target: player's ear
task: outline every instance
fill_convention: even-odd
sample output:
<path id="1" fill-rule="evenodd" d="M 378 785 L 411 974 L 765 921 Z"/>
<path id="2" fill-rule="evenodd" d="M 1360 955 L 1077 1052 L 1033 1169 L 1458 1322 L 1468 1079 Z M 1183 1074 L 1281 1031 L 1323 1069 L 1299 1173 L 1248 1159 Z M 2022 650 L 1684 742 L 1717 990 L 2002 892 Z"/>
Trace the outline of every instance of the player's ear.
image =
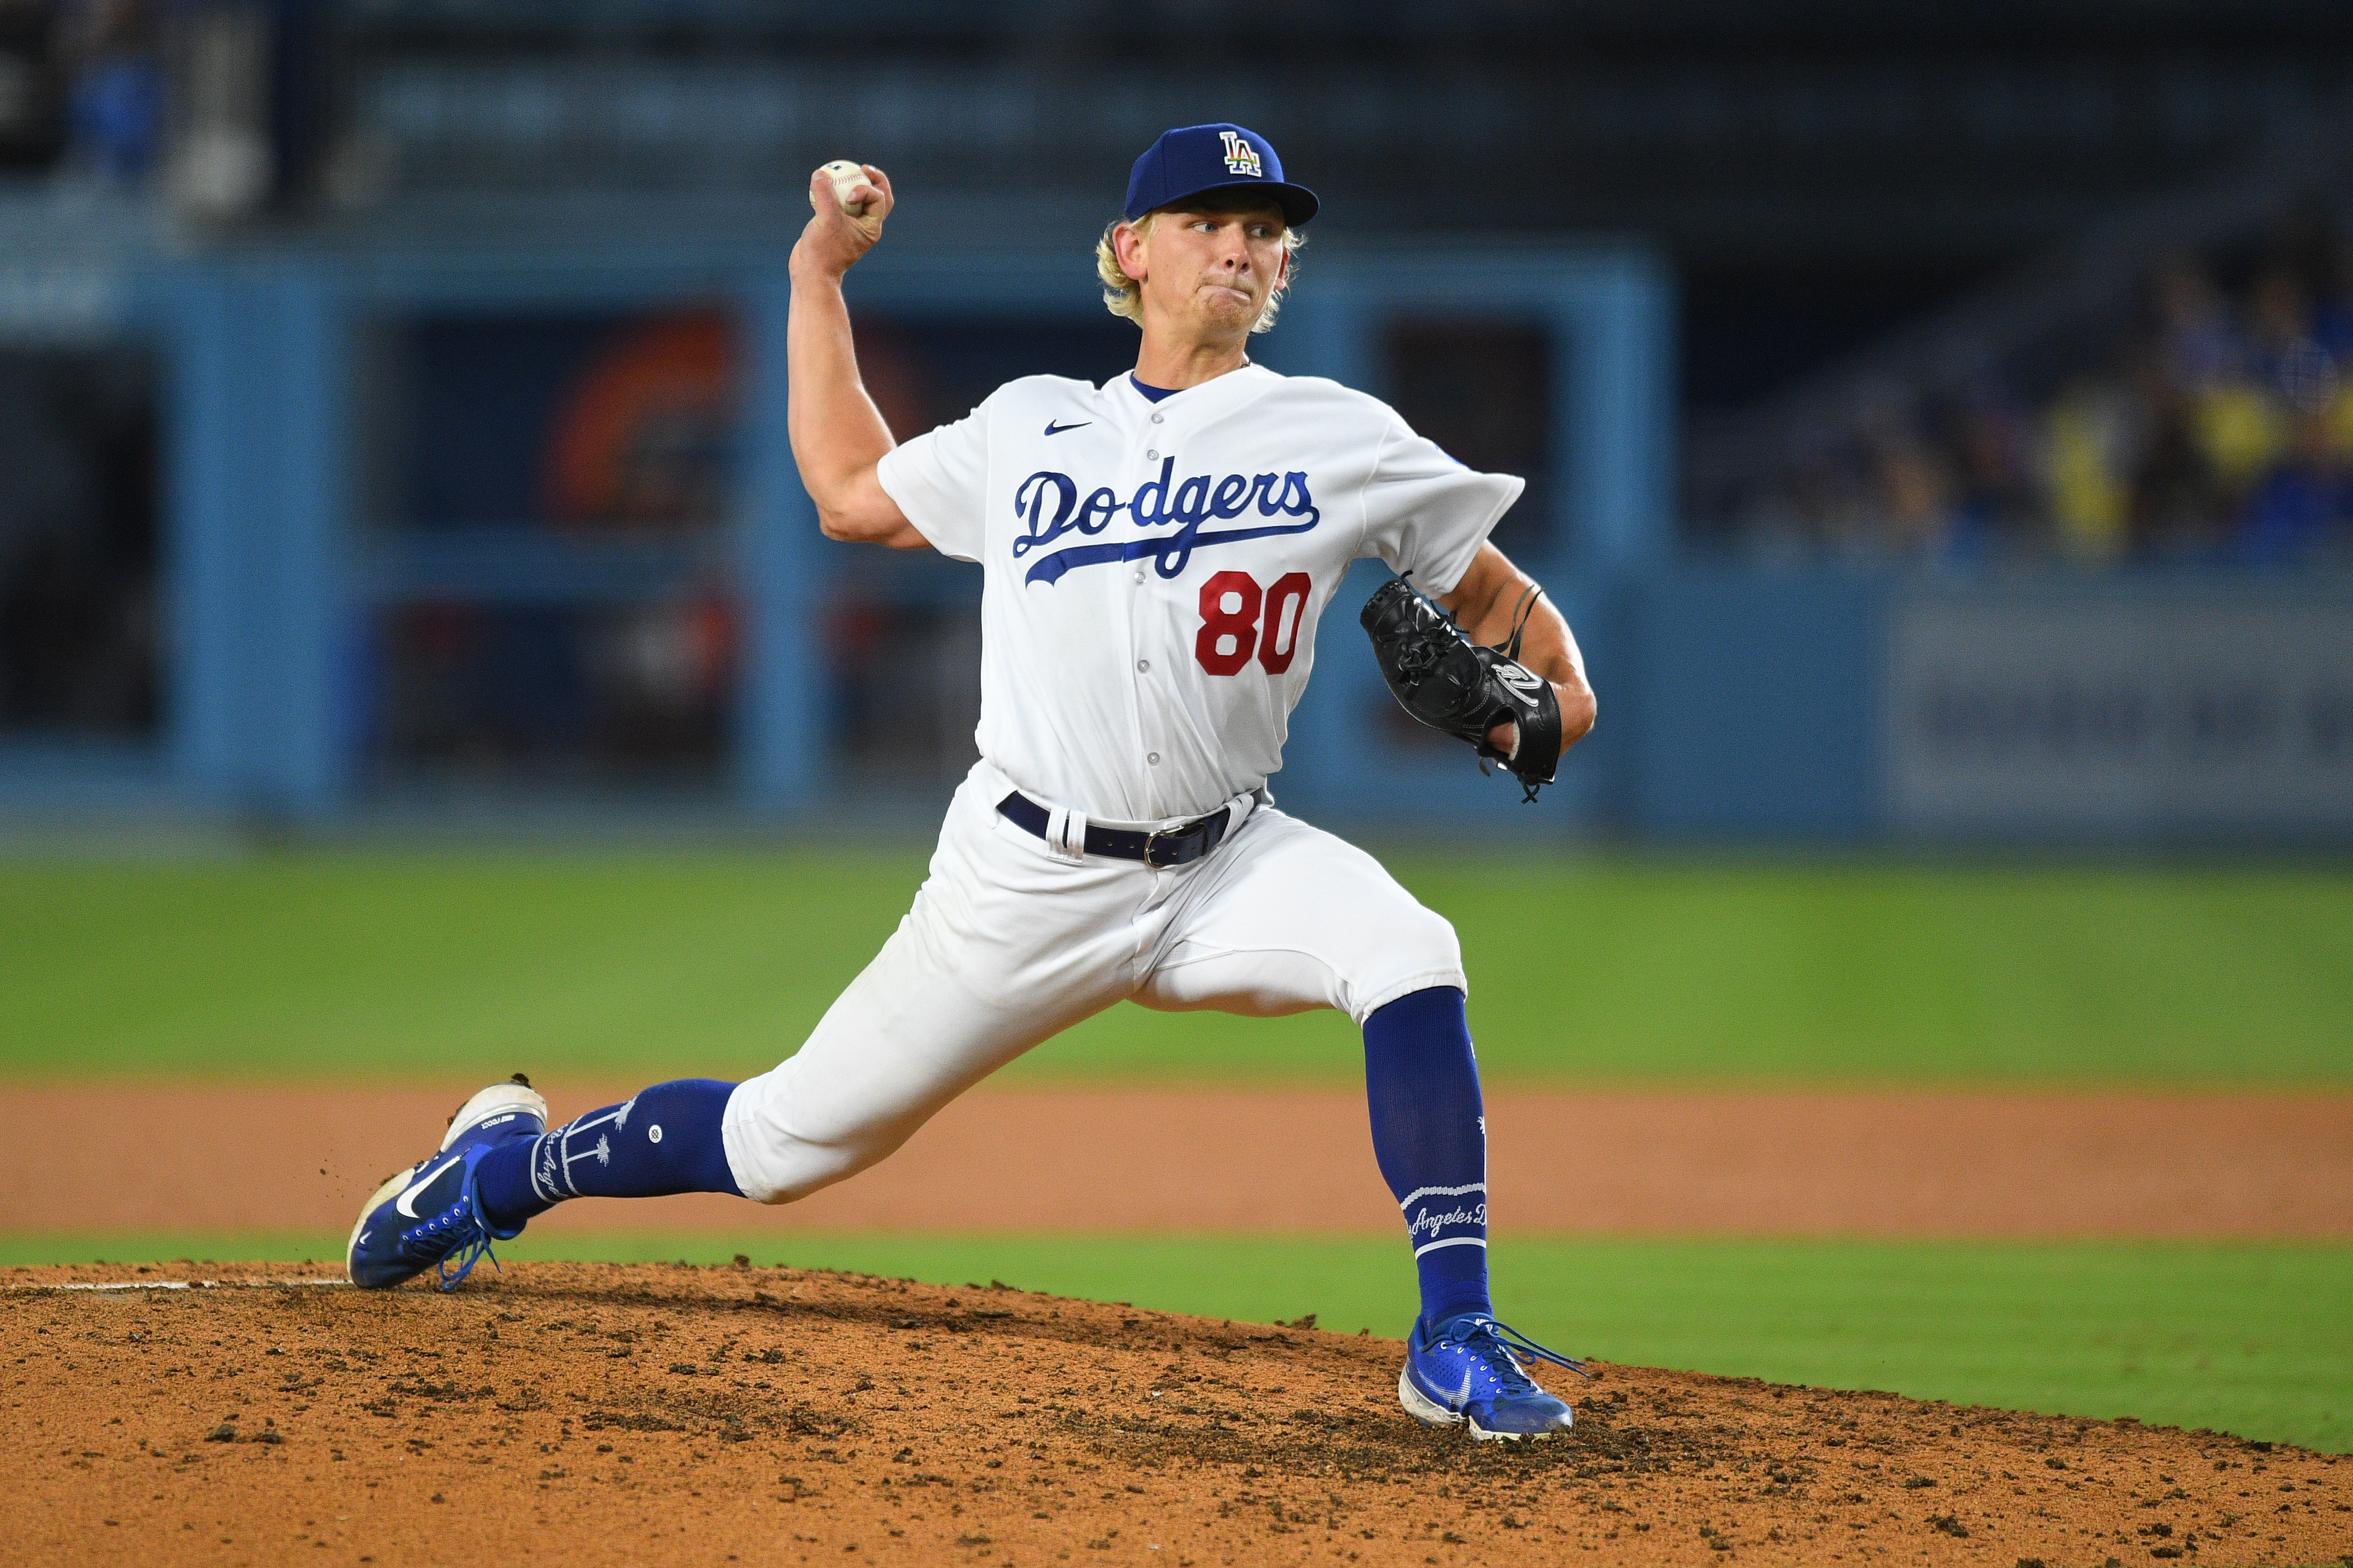
<path id="1" fill-rule="evenodd" d="M 1145 237 L 1133 224 L 1124 222 L 1114 226 L 1112 237 L 1113 247 L 1122 272 L 1132 280 L 1141 283 L 1145 279 L 1147 268 L 1145 258 Z"/>

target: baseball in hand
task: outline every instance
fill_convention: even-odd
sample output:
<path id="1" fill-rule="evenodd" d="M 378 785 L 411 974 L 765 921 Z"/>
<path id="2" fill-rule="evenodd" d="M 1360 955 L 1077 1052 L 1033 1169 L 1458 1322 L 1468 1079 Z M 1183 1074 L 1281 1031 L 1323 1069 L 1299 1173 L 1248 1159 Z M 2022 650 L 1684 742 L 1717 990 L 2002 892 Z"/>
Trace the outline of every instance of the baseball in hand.
<path id="1" fill-rule="evenodd" d="M 855 220 L 865 216 L 866 203 L 852 197 L 852 191 L 861 184 L 871 185 L 871 182 L 861 165 L 852 161 L 838 159 L 825 163 L 819 171 L 829 180 L 837 201 L 846 215 Z"/>

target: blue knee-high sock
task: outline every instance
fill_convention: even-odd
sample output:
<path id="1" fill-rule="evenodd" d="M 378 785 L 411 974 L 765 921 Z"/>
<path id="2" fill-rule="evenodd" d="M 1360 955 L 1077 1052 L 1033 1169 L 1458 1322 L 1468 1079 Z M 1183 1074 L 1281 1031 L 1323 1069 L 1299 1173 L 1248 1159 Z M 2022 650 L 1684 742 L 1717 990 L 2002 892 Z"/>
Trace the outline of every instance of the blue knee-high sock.
<path id="1" fill-rule="evenodd" d="M 1402 1208 L 1419 1270 L 1423 1321 L 1433 1324 L 1467 1310 L 1490 1311 L 1486 1246 L 1486 1171 L 1483 1108 L 1462 991 L 1435 986 L 1403 996 L 1371 1014 L 1364 1026 L 1368 1100 L 1375 1152 L 1381 1173 Z"/>
<path id="2" fill-rule="evenodd" d="M 686 1079 L 654 1085 L 621 1105 L 604 1107 L 531 1140 L 501 1147 L 481 1158 L 476 1172 L 477 1189 L 486 1217 L 501 1230 L 511 1230 L 563 1201 L 578 1196 L 649 1196 L 694 1192 L 716 1192 L 742 1195 L 726 1161 L 722 1132 L 723 1113 L 735 1085 L 717 1080 Z"/>

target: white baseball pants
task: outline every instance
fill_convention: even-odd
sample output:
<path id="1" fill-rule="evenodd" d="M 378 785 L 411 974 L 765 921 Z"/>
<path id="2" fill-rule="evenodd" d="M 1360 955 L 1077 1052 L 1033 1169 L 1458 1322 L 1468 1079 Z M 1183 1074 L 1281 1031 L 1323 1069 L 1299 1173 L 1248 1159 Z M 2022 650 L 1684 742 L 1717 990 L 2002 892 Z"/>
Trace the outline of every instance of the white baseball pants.
<path id="1" fill-rule="evenodd" d="M 1261 806 L 1209 856 L 1167 870 L 1110 858 L 1062 858 L 994 808 L 1015 785 L 984 758 L 957 790 L 915 903 L 876 957 L 839 997 L 797 1055 L 737 1088 L 724 1111 L 724 1151 L 738 1187 L 759 1202 L 787 1203 L 854 1173 L 890 1154 L 950 1100 L 1033 1046 L 1123 999 L 1162 1010 L 1209 1009 L 1262 1017 L 1332 1006 L 1361 1022 L 1389 1001 L 1429 986 L 1468 988 L 1451 924 L 1419 904 L 1369 854 L 1270 806 Z"/>

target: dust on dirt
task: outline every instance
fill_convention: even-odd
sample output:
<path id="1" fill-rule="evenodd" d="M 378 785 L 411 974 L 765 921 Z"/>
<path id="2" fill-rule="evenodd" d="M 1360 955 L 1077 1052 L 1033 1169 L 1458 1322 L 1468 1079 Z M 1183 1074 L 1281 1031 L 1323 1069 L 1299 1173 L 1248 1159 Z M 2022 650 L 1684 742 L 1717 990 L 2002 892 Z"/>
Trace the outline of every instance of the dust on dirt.
<path id="1" fill-rule="evenodd" d="M 1417 1425 L 1397 1406 L 1395 1342 L 1189 1318 L 977 1286 L 961 1289 L 786 1268 L 523 1264 L 443 1296 L 419 1285 L 379 1295 L 301 1281 L 322 1271 L 254 1266 L 206 1270 L 258 1282 L 177 1290 L 64 1289 L 193 1277 L 99 1267 L 1 1270 L 0 1559 L 32 1562 L 390 1563 L 400 1561 L 853 1563 L 872 1559 L 1011 1568 L 1061 1563 L 1180 1568 L 1292 1561 L 1420 1564 L 1551 1562 L 1978 1564 L 2335 1563 L 2353 1549 L 2353 1468 L 2335 1457 L 2222 1436 L 1610 1365 L 1563 1389 L 1579 1406 L 1574 1433 L 1541 1444 L 1481 1444 Z"/>

